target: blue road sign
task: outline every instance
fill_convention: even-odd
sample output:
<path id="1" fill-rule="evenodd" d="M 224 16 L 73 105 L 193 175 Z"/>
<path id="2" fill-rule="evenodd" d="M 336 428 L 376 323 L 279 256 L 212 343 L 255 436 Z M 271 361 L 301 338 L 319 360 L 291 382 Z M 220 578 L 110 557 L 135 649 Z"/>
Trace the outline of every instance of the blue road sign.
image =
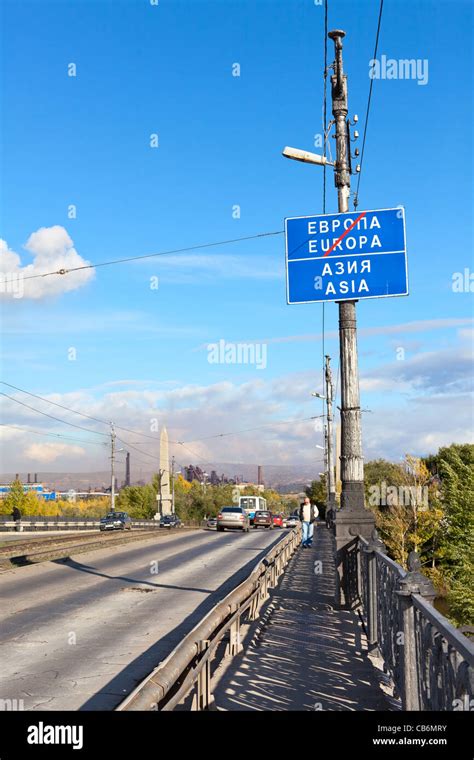
<path id="1" fill-rule="evenodd" d="M 404 208 L 400 208 L 289 218 L 285 220 L 287 290 L 287 300 L 289 304 L 350 300 L 408 295 L 408 283 Z"/>

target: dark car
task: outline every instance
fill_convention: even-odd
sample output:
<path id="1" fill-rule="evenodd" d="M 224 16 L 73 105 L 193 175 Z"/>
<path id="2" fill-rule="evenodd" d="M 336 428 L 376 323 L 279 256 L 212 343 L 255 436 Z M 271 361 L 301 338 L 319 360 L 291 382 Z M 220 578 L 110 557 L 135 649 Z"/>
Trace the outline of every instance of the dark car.
<path id="1" fill-rule="evenodd" d="M 266 510 L 257 510 L 254 516 L 253 525 L 254 529 L 261 527 L 272 529 L 273 527 L 273 516 L 271 512 Z"/>
<path id="2" fill-rule="evenodd" d="M 100 531 L 115 530 L 131 530 L 132 525 L 132 521 L 129 515 L 125 512 L 110 512 L 100 520 Z"/>
<path id="3" fill-rule="evenodd" d="M 168 515 L 165 515 L 161 517 L 159 525 L 160 528 L 165 527 L 170 529 L 173 528 L 177 528 L 181 526 L 181 521 L 176 514 L 172 514 Z"/>

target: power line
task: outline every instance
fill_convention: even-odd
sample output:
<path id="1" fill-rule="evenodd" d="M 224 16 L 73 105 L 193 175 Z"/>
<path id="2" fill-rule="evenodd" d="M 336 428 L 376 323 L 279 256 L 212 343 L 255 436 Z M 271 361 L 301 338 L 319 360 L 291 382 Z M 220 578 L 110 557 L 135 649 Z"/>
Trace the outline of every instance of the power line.
<path id="1" fill-rule="evenodd" d="M 63 409 L 77 414 L 83 417 L 100 423 L 104 423 L 104 421 L 100 419 L 75 410 L 70 408 L 66 406 L 50 400 L 38 395 L 18 387 L 5 381 L 0 381 L 4 385 L 37 399 L 53 405 Z M 109 422 L 105 422 L 106 425 L 110 424 Z"/>
<path id="2" fill-rule="evenodd" d="M 46 403 L 51 404 L 60 408 L 96 422 L 109 426 L 111 422 L 103 419 L 97 418 L 64 405 L 45 398 L 36 394 L 30 392 L 4 381 L 0 381 L 3 384 L 9 387 Z M 144 433 L 115 424 L 115 428 L 146 437 L 156 442 L 159 440 L 156 436 L 152 436 Z"/>
<path id="3" fill-rule="evenodd" d="M 232 436 L 254 431 L 276 425 L 282 425 L 295 423 L 312 420 L 317 418 L 315 415 L 310 417 L 292 419 L 280 421 L 275 421 L 251 428 L 234 431 L 226 432 L 187 441 L 176 441 L 170 440 L 169 443 L 175 445 L 185 446 L 185 444 Z M 74 413 L 96 422 L 103 424 L 109 425 L 110 422 L 92 416 L 32 393 L 4 381 L 0 381 L 3 384 L 14 389 L 45 402 Z M 109 433 L 104 433 L 87 428 L 56 417 L 29 405 L 2 392 L 0 394 L 9 399 L 29 409 L 52 419 L 58 422 L 92 433 L 108 437 Z M 146 437 L 158 444 L 159 438 L 144 433 L 117 425 L 115 425 L 115 428 Z M 157 458 L 154 456 L 136 448 L 133 444 L 145 445 L 147 442 L 129 442 L 119 438 L 121 442 L 140 453 L 153 458 Z M 325 415 L 318 415 L 321 417 Z"/>
<path id="4" fill-rule="evenodd" d="M 248 432 L 253 432 L 257 430 L 275 425 L 289 424 L 299 422 L 307 421 L 318 418 L 315 415 L 310 417 L 293 419 L 281 421 L 276 421 L 255 427 L 226 433 L 217 434 L 187 441 L 184 443 L 191 443 L 230 436 Z M 183 445 L 183 442 L 178 442 L 177 443 Z M 324 416 L 323 414 L 318 416 Z"/>
<path id="5" fill-rule="evenodd" d="M 326 157 L 327 137 L 327 74 L 328 70 L 327 65 L 327 51 L 328 29 L 328 0 L 325 1 L 324 36 L 324 77 L 323 100 L 323 156 Z M 325 380 L 325 304 L 323 301 L 322 306 L 322 372 L 323 392 L 324 394 Z M 326 214 L 326 164 L 323 164 L 323 214 Z M 324 400 L 322 400 L 322 407 L 324 412 Z"/>
<path id="6" fill-rule="evenodd" d="M 119 441 L 124 444 L 128 447 L 138 452 L 142 455 L 149 457 L 155 460 L 155 461 L 159 458 L 155 455 L 149 454 L 148 452 L 137 449 L 134 445 L 129 442 L 126 441 L 118 436 L 116 436 Z"/>
<path id="7" fill-rule="evenodd" d="M 186 450 L 190 453 L 197 459 L 201 460 L 201 463 L 205 465 L 213 463 L 209 461 L 205 461 L 203 457 L 199 455 L 183 443 L 180 443 L 181 447 Z"/>
<path id="8" fill-rule="evenodd" d="M 369 88 L 369 93 L 365 121 L 362 147 L 361 151 L 360 170 L 358 176 L 356 191 L 354 195 L 354 209 L 357 209 L 359 201 L 359 191 L 361 176 L 366 140 L 367 129 L 368 125 L 371 101 L 374 77 L 371 77 Z M 380 0 L 380 4 L 376 37 L 373 59 L 375 61 L 377 54 L 378 46 L 384 0 Z"/>
<path id="9" fill-rule="evenodd" d="M 42 431 L 35 430 L 19 426 L 6 423 L 1 423 L 1 427 L 6 427 L 15 429 L 19 430 L 23 432 L 64 439 L 82 443 L 88 445 L 90 444 L 103 446 L 107 445 L 106 442 L 92 441 L 85 440 L 72 437 L 57 433 Z"/>
<path id="10" fill-rule="evenodd" d="M 327 124 L 327 57 L 328 21 L 328 0 L 325 0 L 324 40 L 324 79 L 323 102 L 323 156 L 326 157 L 326 150 L 327 140 L 326 136 Z M 323 166 L 323 213 L 326 213 L 326 163 Z"/>
<path id="11" fill-rule="evenodd" d="M 87 432 L 108 437 L 108 434 L 86 428 L 56 417 L 33 407 L 19 400 L 12 397 L 5 393 L 1 392 L 0 391 L 0 395 L 33 411 L 61 423 L 83 430 Z"/>
<path id="12" fill-rule="evenodd" d="M 63 275 L 77 271 L 102 267 L 167 255 L 181 253 L 240 242 L 271 236 L 284 234 L 284 230 L 276 231 L 263 233 L 232 239 L 195 245 L 182 248 L 168 250 L 156 253 L 137 256 L 118 259 L 92 264 L 88 264 L 68 269 L 61 269 L 56 271 L 33 275 L 28 276 L 23 278 L 24 281 L 54 275 Z"/>

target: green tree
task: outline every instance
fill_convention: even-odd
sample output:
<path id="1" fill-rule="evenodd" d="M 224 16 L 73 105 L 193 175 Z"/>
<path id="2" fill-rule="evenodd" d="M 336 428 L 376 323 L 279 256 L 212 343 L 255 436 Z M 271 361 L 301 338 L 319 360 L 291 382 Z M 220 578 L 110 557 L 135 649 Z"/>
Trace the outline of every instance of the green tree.
<path id="1" fill-rule="evenodd" d="M 318 508 L 320 516 L 324 519 L 326 511 L 327 493 L 327 480 L 326 475 L 321 475 L 319 480 L 314 480 L 305 490 L 306 495 L 310 498 L 311 502 L 315 504 Z"/>
<path id="2" fill-rule="evenodd" d="M 370 507 L 381 506 L 380 501 L 376 496 L 382 494 L 384 483 L 386 487 L 398 487 L 404 484 L 404 475 L 402 465 L 382 459 L 369 461 L 364 464 L 364 479 L 366 504 Z"/>
<path id="3" fill-rule="evenodd" d="M 137 519 L 152 519 L 157 510 L 156 490 L 153 485 L 148 484 L 143 486 L 129 486 L 124 488 L 120 491 L 116 500 L 116 509 L 128 512 L 131 517 Z"/>
<path id="4" fill-rule="evenodd" d="M 441 544 L 443 551 L 442 566 L 449 584 L 448 601 L 450 615 L 456 623 L 470 625 L 474 623 L 474 592 L 472 582 L 474 572 L 474 444 L 453 445 L 441 448 L 435 460 L 429 463 L 436 466 L 437 473 L 441 480 L 441 498 L 444 505 L 445 519 Z"/>
<path id="5" fill-rule="evenodd" d="M 268 509 L 275 513 L 279 513 L 283 511 L 284 507 L 284 503 L 281 495 L 276 491 L 272 489 L 265 489 L 261 495 L 266 499 Z"/>
<path id="6" fill-rule="evenodd" d="M 1 504 L 2 514 L 10 515 L 15 507 L 19 509 L 23 515 L 26 503 L 26 494 L 24 491 L 23 486 L 20 480 L 16 479 L 10 484 L 10 490 L 2 501 Z"/>

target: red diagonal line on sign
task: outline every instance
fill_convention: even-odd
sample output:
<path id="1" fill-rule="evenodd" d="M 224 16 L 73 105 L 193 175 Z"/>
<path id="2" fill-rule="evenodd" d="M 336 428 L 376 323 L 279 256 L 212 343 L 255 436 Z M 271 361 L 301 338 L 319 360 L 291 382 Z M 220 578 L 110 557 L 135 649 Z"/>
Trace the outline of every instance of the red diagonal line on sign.
<path id="1" fill-rule="evenodd" d="M 354 227 L 366 214 L 368 212 L 362 212 L 352 224 L 344 232 L 336 241 L 328 251 L 323 256 L 328 256 L 336 247 L 343 239 Z"/>

